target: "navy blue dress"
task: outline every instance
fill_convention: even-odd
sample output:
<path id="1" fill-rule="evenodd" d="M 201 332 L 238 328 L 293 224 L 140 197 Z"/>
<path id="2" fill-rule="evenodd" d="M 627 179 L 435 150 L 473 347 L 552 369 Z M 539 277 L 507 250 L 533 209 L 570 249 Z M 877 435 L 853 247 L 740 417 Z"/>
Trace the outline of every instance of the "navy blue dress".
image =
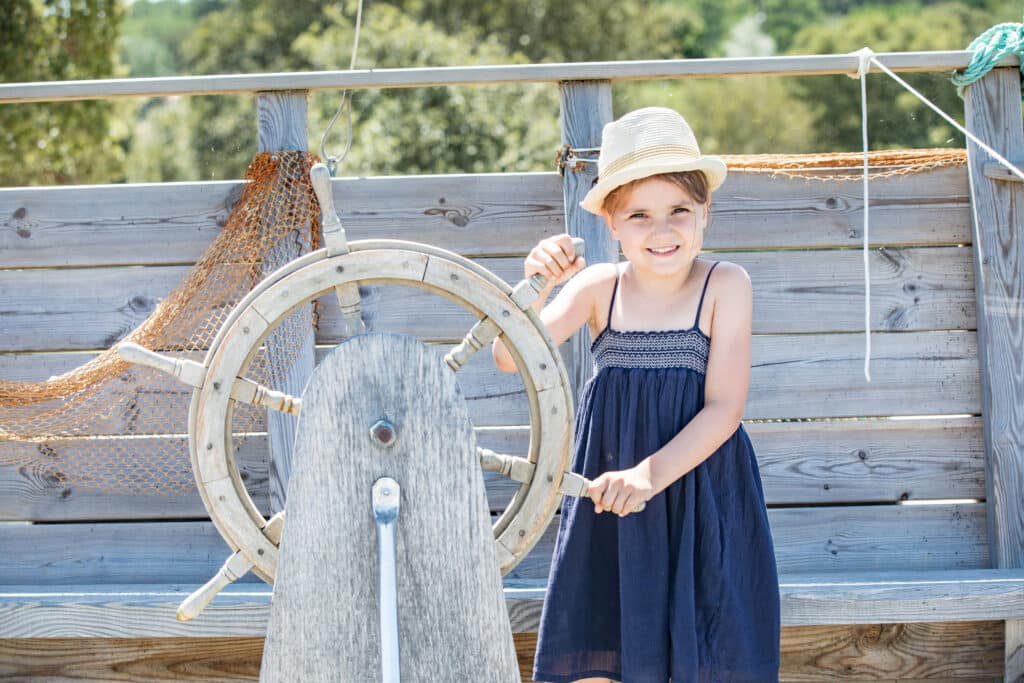
<path id="1" fill-rule="evenodd" d="M 597 515 L 589 498 L 565 498 L 542 615 L 533 675 L 536 681 L 560 683 L 598 675 L 627 683 L 777 683 L 780 639 L 779 592 L 774 552 L 758 466 L 750 440 L 742 424 L 711 456 L 650 500 L 644 511 L 620 518 L 610 511 Z M 673 438 L 703 408 L 705 374 L 711 339 L 699 329 L 700 311 L 715 262 L 708 274 L 691 329 L 647 332 L 612 330 L 611 319 L 618 279 L 611 298 L 607 327 L 592 344 L 596 372 L 584 387 L 577 415 L 573 471 L 593 479 L 605 471 L 631 468 Z"/>

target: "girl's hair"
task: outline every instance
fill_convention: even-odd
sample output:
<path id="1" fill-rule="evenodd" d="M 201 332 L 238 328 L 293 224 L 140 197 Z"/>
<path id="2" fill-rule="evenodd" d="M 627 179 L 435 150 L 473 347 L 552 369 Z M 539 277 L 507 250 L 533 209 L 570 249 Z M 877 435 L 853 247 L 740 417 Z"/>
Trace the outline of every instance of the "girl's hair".
<path id="1" fill-rule="evenodd" d="M 692 199 L 700 204 L 706 203 L 709 194 L 707 178 L 702 171 L 686 171 L 661 174 L 646 177 L 629 182 L 616 188 L 606 195 L 603 204 L 603 208 L 610 213 L 614 212 L 632 187 L 641 182 L 650 178 L 660 178 L 676 185 L 689 194 Z"/>

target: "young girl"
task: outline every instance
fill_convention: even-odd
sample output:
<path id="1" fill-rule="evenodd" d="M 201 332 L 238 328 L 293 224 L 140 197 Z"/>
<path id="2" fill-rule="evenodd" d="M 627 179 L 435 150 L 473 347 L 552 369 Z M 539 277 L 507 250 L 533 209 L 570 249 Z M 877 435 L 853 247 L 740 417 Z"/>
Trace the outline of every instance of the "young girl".
<path id="1" fill-rule="evenodd" d="M 720 158 L 702 155 L 686 120 L 670 109 L 645 107 L 604 127 L 599 162 L 599 180 L 580 205 L 604 218 L 627 263 L 586 265 L 575 254 L 568 234 L 542 240 L 525 259 L 524 275 L 545 274 L 550 282 L 534 306 L 556 344 L 561 344 L 586 323 L 590 328 L 596 373 L 583 388 L 576 422 L 573 470 L 593 480 L 588 499 L 564 500 L 539 633 L 533 679 L 546 682 L 703 683 L 760 683 L 779 680 L 779 594 L 773 546 L 756 457 L 741 420 L 749 384 L 752 304 L 751 282 L 745 270 L 736 264 L 699 258 L 710 209 L 710 192 L 723 182 L 727 170 Z M 511 357 L 499 338 L 492 347 L 497 366 L 504 371 L 516 371 Z M 553 287 L 567 282 L 551 305 L 543 306 Z"/>

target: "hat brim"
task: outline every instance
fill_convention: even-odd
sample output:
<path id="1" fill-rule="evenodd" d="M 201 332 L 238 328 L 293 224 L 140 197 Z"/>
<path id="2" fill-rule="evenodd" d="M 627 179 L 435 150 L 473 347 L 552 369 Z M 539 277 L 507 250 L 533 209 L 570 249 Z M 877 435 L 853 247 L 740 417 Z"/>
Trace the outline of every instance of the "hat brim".
<path id="1" fill-rule="evenodd" d="M 727 173 L 727 168 L 721 157 L 706 155 L 697 159 L 681 160 L 657 160 L 650 163 L 631 166 L 600 180 L 587 194 L 580 203 L 581 207 L 594 214 L 601 215 L 604 201 L 607 195 L 616 188 L 633 181 L 659 174 L 700 170 L 707 176 L 709 192 L 715 190 L 723 183 Z"/>

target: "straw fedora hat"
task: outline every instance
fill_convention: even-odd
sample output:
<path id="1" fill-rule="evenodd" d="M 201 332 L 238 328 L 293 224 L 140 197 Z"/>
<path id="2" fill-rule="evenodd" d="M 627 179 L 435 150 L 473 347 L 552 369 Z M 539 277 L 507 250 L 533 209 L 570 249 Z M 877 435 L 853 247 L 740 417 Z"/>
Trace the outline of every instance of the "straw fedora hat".
<path id="1" fill-rule="evenodd" d="M 677 111 L 663 107 L 646 107 L 631 112 L 604 126 L 598 164 L 598 181 L 579 204 L 593 214 L 600 214 L 605 197 L 614 189 L 632 181 L 658 174 L 698 170 L 703 172 L 708 180 L 709 190 L 714 190 L 722 184 L 727 172 L 726 166 L 720 157 L 701 154 L 695 137 L 689 125 Z"/>

